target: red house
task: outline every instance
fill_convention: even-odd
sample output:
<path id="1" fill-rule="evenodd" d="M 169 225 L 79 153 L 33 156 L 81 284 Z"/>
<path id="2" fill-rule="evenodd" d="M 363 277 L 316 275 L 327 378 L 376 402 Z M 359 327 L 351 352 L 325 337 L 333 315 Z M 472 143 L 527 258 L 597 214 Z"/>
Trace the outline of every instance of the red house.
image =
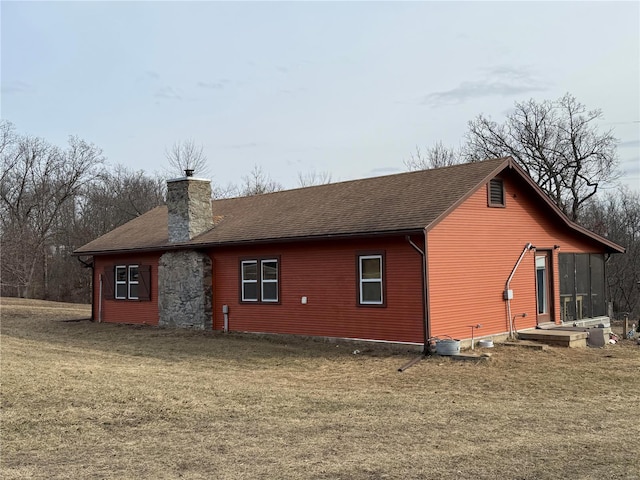
<path id="1" fill-rule="evenodd" d="M 317 186 L 248 197 L 211 201 L 210 181 L 187 177 L 168 181 L 167 206 L 158 207 L 82 247 L 74 255 L 93 257 L 93 288 L 94 320 L 233 331 L 278 333 L 421 344 L 431 337 L 471 338 L 471 325 L 482 324 L 475 337 L 502 335 L 542 324 L 578 323 L 589 320 L 606 321 L 605 268 L 608 254 L 625 252 L 622 247 L 569 221 L 511 158 L 504 158 L 456 166 Z"/>

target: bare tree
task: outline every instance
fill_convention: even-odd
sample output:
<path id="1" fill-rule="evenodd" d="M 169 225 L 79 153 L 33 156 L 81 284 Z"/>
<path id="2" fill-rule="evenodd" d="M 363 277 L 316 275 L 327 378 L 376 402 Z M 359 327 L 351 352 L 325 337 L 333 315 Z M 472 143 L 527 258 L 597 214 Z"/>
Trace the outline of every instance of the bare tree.
<path id="1" fill-rule="evenodd" d="M 229 183 L 225 186 L 218 185 L 212 183 L 212 198 L 217 199 L 230 198 L 240 196 L 241 194 L 239 187 L 233 183 Z"/>
<path id="2" fill-rule="evenodd" d="M 5 120 L 0 120 L 0 155 L 4 154 L 5 149 L 9 148 L 15 143 L 16 139 L 15 129 L 12 123 Z"/>
<path id="3" fill-rule="evenodd" d="M 209 174 L 208 161 L 202 145 L 198 145 L 191 139 L 174 143 L 171 148 L 165 150 L 165 154 L 169 167 L 170 174 L 184 175 L 184 170 L 191 170 L 201 176 L 205 176 Z"/>
<path id="4" fill-rule="evenodd" d="M 601 235 L 605 236 L 626 248 L 626 255 L 612 255 L 607 262 L 608 297 L 614 304 L 614 310 L 619 314 L 623 312 L 628 313 L 634 318 L 640 319 L 640 194 L 632 192 L 627 189 L 622 189 L 616 193 L 610 193 L 602 199 L 593 199 L 585 204 L 582 219 L 584 226 Z"/>
<path id="5" fill-rule="evenodd" d="M 4 291 L 9 288 L 20 296 L 33 297 L 35 288 L 39 284 L 41 296 L 47 296 L 47 259 L 52 248 L 57 248 L 55 236 L 61 213 L 66 209 L 74 209 L 77 196 L 96 176 L 103 162 L 103 157 L 99 148 L 76 137 L 70 137 L 68 147 L 63 150 L 37 137 L 17 136 L 15 141 L 8 143 L 1 151 L 2 175 L 0 182 L 0 230 L 3 256 L 1 285 Z M 42 282 L 35 281 L 38 276 Z"/>
<path id="6" fill-rule="evenodd" d="M 516 104 L 513 112 L 509 114 L 502 125 L 481 115 L 470 122 L 463 153 L 464 161 L 476 161 L 488 158 L 512 156 L 556 204 L 573 220 L 579 220 L 580 210 L 584 203 L 594 196 L 603 183 L 617 179 L 616 140 L 611 130 L 600 132 L 596 123 L 602 116 L 601 109 L 589 110 L 569 93 L 557 100 L 538 102 L 534 100 Z"/>
<path id="7" fill-rule="evenodd" d="M 316 185 L 320 185 L 327 184 L 331 183 L 332 179 L 331 174 L 327 171 L 316 172 L 315 170 L 306 173 L 298 172 L 298 185 L 301 187 L 306 187 Z"/>
<path id="8" fill-rule="evenodd" d="M 427 148 L 424 152 L 416 145 L 416 152 L 411 154 L 409 159 L 402 162 L 409 171 L 424 170 L 449 166 L 461 163 L 462 159 L 459 151 L 454 148 L 445 146 L 440 140 L 432 146 Z"/>
<path id="9" fill-rule="evenodd" d="M 263 169 L 255 164 L 250 174 L 242 177 L 242 185 L 239 187 L 238 192 L 240 196 L 249 196 L 258 195 L 278 191 L 283 189 L 281 184 L 271 179 L 271 177 L 262 170 Z"/>
<path id="10" fill-rule="evenodd" d="M 117 165 L 110 169 L 104 170 L 84 192 L 81 199 L 78 203 L 77 247 L 100 236 L 157 206 L 162 205 L 164 201 L 166 185 L 165 181 L 157 175 L 149 176 L 143 171 L 134 171 L 121 165 Z"/>

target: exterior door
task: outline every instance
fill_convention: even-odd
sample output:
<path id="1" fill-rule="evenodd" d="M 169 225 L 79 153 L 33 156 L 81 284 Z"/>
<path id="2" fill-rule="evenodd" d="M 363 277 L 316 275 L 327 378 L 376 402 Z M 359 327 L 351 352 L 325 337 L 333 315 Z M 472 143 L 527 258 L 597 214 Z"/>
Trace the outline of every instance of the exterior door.
<path id="1" fill-rule="evenodd" d="M 538 250 L 535 257 L 536 279 L 537 316 L 537 324 L 551 322 L 552 316 L 551 275 L 551 251 Z"/>

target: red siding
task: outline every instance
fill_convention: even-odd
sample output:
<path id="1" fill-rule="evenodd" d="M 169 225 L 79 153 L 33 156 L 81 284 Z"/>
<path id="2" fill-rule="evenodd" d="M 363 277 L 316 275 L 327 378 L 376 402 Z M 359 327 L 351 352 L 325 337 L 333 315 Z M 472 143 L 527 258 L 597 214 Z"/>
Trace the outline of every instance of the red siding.
<path id="1" fill-rule="evenodd" d="M 364 240 L 333 240 L 265 245 L 215 248 L 208 251 L 213 263 L 213 326 L 218 330 L 223 328 L 222 305 L 229 305 L 229 326 L 232 331 L 264 332 L 423 343 L 421 277 L 421 257 L 402 236 Z M 552 250 L 554 320 L 559 323 L 559 299 L 558 252 L 602 252 L 596 241 L 582 237 L 559 221 L 539 199 L 523 187 L 521 182 L 505 177 L 506 208 L 487 207 L 487 189 L 481 188 L 428 233 L 429 304 L 432 335 L 465 339 L 471 337 L 471 325 L 483 324 L 476 337 L 507 332 L 509 327 L 503 295 L 505 283 L 525 245 L 530 242 L 540 249 Z M 151 264 L 151 301 L 102 300 L 102 321 L 158 325 L 157 272 L 160 253 L 95 257 L 94 300 L 96 320 L 99 313 L 99 276 L 106 266 L 117 264 Z M 280 258 L 279 271 L 280 302 L 276 304 L 240 303 L 240 258 L 257 258 L 276 257 Z M 359 252 L 385 252 L 385 307 L 360 307 L 357 298 L 357 256 Z M 527 318 L 516 318 L 516 328 L 534 327 L 536 322 L 535 269 L 534 252 L 526 254 L 511 284 L 514 295 L 511 305 L 513 315 L 527 313 Z M 417 236 L 412 239 L 422 247 L 422 239 Z M 309 299 L 307 305 L 300 302 L 303 295 Z"/>
<path id="2" fill-rule="evenodd" d="M 505 178 L 506 208 L 488 208 L 486 188 L 480 189 L 428 233 L 429 296 L 432 331 L 433 336 L 449 335 L 460 339 L 471 338 L 471 325 L 482 324 L 482 328 L 474 333 L 479 336 L 508 332 L 509 328 L 503 294 L 505 283 L 526 244 L 530 242 L 538 248 L 553 251 L 553 297 L 555 322 L 560 322 L 559 298 L 558 252 L 602 252 L 602 249 L 587 239 L 582 240 L 552 215 L 539 199 L 524 192 L 518 183 Z M 525 255 L 511 283 L 514 297 L 511 303 L 512 316 L 526 312 L 529 316 L 516 319 L 516 328 L 535 327 L 536 321 L 535 254 L 531 251 Z M 554 245 L 559 245 L 560 249 L 553 250 Z"/>
<path id="3" fill-rule="evenodd" d="M 214 329 L 223 329 L 222 305 L 229 305 L 229 328 L 233 331 L 265 332 L 351 338 L 373 339 L 422 343 L 421 257 L 404 238 L 388 238 L 366 241 L 362 240 L 309 242 L 302 244 L 277 244 L 270 246 L 219 248 L 211 252 L 214 268 Z M 280 256 L 280 304 L 245 304 L 239 302 L 239 258 Z M 385 251 L 386 307 L 357 307 L 357 282 L 356 255 L 358 251 Z M 303 295 L 309 299 L 307 305 L 300 303 Z"/>
<path id="4" fill-rule="evenodd" d="M 93 303 L 94 307 L 95 321 L 99 321 L 100 309 L 100 300 L 99 295 L 100 275 L 104 273 L 105 267 L 110 268 L 114 265 L 130 265 L 135 264 L 151 266 L 151 284 L 150 301 L 116 300 L 108 300 L 102 299 L 102 321 L 117 323 L 138 324 L 157 325 L 159 316 L 158 309 L 157 289 L 158 285 L 158 267 L 159 253 L 143 253 L 135 255 L 116 255 L 95 257 Z"/>

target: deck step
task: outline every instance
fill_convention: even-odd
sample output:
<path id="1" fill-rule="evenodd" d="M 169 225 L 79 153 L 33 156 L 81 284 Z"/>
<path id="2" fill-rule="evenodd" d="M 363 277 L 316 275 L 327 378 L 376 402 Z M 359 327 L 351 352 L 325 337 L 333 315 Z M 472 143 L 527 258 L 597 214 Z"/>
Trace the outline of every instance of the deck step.
<path id="1" fill-rule="evenodd" d="M 574 348 L 579 348 L 587 346 L 588 333 L 553 329 L 547 330 L 538 329 L 518 332 L 518 337 L 522 340 L 527 340 L 539 342 L 550 345 Z"/>

